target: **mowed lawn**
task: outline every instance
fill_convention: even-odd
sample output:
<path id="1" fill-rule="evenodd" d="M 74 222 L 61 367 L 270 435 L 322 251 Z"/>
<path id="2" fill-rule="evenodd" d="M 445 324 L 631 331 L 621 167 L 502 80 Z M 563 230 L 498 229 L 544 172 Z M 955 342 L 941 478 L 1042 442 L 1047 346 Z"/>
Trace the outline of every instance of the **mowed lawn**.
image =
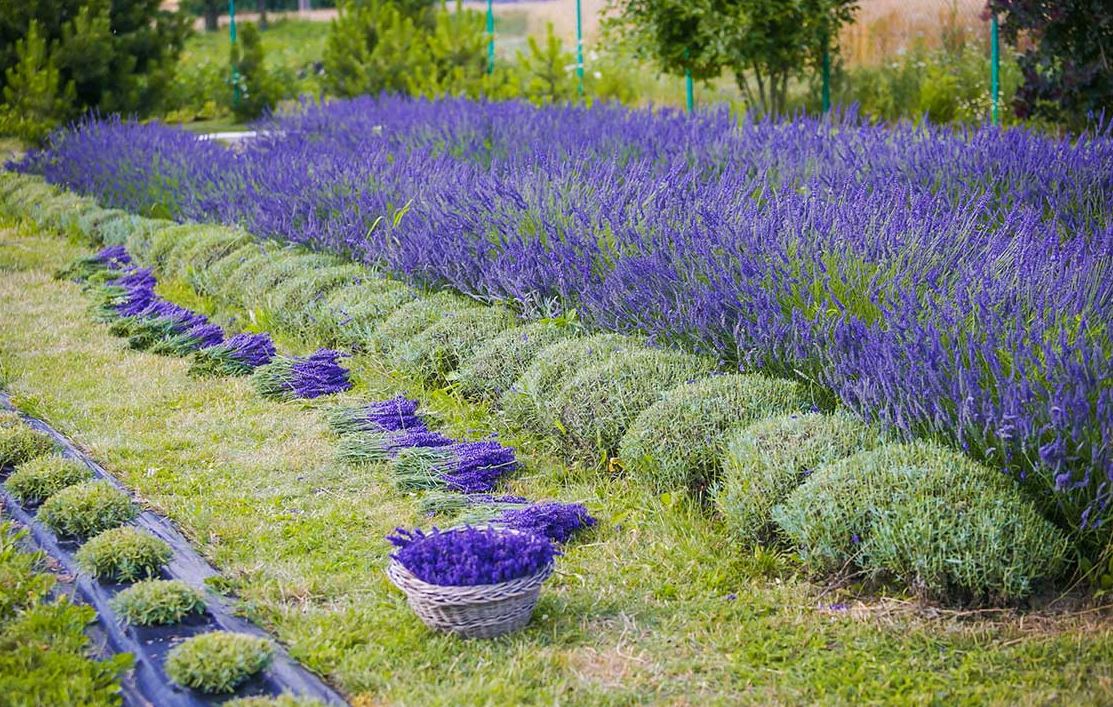
<path id="1" fill-rule="evenodd" d="M 531 497 L 584 501 L 600 520 L 599 528 L 567 548 L 527 631 L 494 641 L 465 641 L 428 632 L 382 572 L 390 550 L 383 537 L 397 526 L 428 525 L 414 498 L 393 489 L 383 467 L 351 468 L 333 462 L 334 445 L 319 410 L 330 403 L 278 403 L 261 400 L 244 379 L 194 379 L 187 376 L 188 361 L 132 351 L 89 316 L 89 303 L 77 285 L 52 280 L 52 271 L 84 249 L 11 221 L 0 223 L 0 381 L 22 408 L 51 422 L 93 454 L 153 508 L 169 516 L 225 576 L 221 588 L 239 595 L 244 613 L 274 632 L 293 654 L 341 688 L 358 704 L 562 704 L 880 702 L 1108 703 L 1113 700 L 1113 627 L 1101 611 L 979 612 L 944 611 L 903 596 L 866 596 L 809 582 L 786 551 L 738 548 L 708 511 L 674 495 L 658 497 L 619 475 L 562 465 L 541 440 L 506 434 L 502 440 L 517 447 L 527 466 L 509 486 Z M 499 429 L 496 418 L 441 391 L 421 389 L 365 355 L 350 359 L 357 388 L 342 398 L 381 398 L 403 392 L 420 398 L 450 433 L 475 439 Z M 180 283 L 165 283 L 164 292 L 187 296 Z"/>

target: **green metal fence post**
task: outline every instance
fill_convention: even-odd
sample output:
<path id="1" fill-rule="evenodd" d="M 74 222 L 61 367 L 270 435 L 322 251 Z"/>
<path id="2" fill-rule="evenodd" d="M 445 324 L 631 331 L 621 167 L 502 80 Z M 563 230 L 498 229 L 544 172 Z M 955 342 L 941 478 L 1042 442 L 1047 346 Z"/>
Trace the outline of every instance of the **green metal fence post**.
<path id="1" fill-rule="evenodd" d="M 686 102 L 686 110 L 690 115 L 694 110 L 694 86 L 692 74 L 690 68 L 686 67 L 685 72 Z M 689 50 L 685 49 L 684 55 L 687 60 L 689 56 Z"/>
<path id="2" fill-rule="evenodd" d="M 493 8 L 493 0 L 488 0 L 487 4 L 486 27 L 488 38 L 488 59 L 487 74 L 493 74 L 495 63 L 495 28 Z"/>
<path id="3" fill-rule="evenodd" d="M 240 92 L 238 70 L 236 58 L 235 47 L 237 36 L 236 32 L 235 9 L 235 0 L 229 0 L 229 13 L 230 23 L 229 27 L 230 37 L 232 63 L 231 72 L 231 77 L 233 89 L 233 105 L 238 106 L 240 99 Z"/>
<path id="4" fill-rule="evenodd" d="M 991 115 L 992 123 L 996 126 L 1000 126 L 999 101 L 1000 83 L 999 72 L 1000 68 L 999 47 L 999 30 L 997 17 L 995 13 L 991 15 L 990 31 L 991 35 L 990 42 L 991 56 L 990 61 L 991 65 L 990 69 Z"/>
<path id="5" fill-rule="evenodd" d="M 822 91 L 821 96 L 822 112 L 825 114 L 829 113 L 831 106 L 830 83 L 830 52 L 825 46 L 822 57 Z"/>
<path id="6" fill-rule="evenodd" d="M 582 24 L 582 17 L 581 0 L 576 0 L 576 23 L 577 41 L 576 45 L 577 57 L 577 61 L 578 93 L 582 98 L 584 94 L 584 66 L 583 47 Z"/>

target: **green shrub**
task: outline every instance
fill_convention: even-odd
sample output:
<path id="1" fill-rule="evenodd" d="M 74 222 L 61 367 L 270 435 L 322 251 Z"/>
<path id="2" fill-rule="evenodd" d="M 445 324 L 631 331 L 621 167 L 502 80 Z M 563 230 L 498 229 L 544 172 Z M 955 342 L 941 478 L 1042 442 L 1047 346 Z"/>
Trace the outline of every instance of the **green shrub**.
<path id="1" fill-rule="evenodd" d="M 5 488 L 21 504 L 40 503 L 66 487 L 84 482 L 92 478 L 92 472 L 86 465 L 78 461 L 55 454 L 50 454 L 37 457 L 20 464 L 4 483 Z"/>
<path id="2" fill-rule="evenodd" d="M 59 535 L 85 538 L 129 522 L 137 516 L 138 510 L 127 495 L 107 481 L 93 481 L 68 487 L 51 496 L 40 508 L 37 515 L 38 520 Z"/>
<path id="3" fill-rule="evenodd" d="M 24 424 L 20 415 L 15 410 L 0 409 L 0 429 L 21 426 Z"/>
<path id="4" fill-rule="evenodd" d="M 623 435 L 637 416 L 656 402 L 670 389 L 710 372 L 713 367 L 710 361 L 683 352 L 646 349 L 639 351 L 614 353 L 604 363 L 583 370 L 571 377 L 557 394 L 554 403 L 559 413 L 560 431 L 574 456 L 598 459 L 614 454 Z"/>
<path id="5" fill-rule="evenodd" d="M 107 218 L 98 225 L 97 231 L 101 241 L 105 246 L 116 245 L 125 245 L 130 233 L 136 229 L 141 217 L 133 215 L 123 211 L 113 211 L 111 217 Z"/>
<path id="6" fill-rule="evenodd" d="M 508 420 L 517 427 L 542 434 L 554 431 L 557 415 L 554 400 L 562 385 L 578 371 L 603 362 L 612 354 L 623 351 L 645 350 L 641 340 L 616 334 L 598 334 L 556 343 L 541 350 L 519 378 L 501 397 L 500 403 Z"/>
<path id="7" fill-rule="evenodd" d="M 27 535 L 27 530 L 17 529 L 11 522 L 0 522 L 0 596 L 0 624 L 7 622 L 20 611 L 48 596 L 55 583 L 54 575 L 39 571 L 45 554 L 40 552 L 25 552 L 21 545 Z"/>
<path id="8" fill-rule="evenodd" d="M 101 224 L 116 218 L 120 212 L 116 210 L 105 209 L 98 206 L 94 206 L 80 212 L 72 226 L 80 237 L 93 244 L 99 244 L 103 242 L 100 230 Z"/>
<path id="9" fill-rule="evenodd" d="M 179 239 L 166 254 L 161 265 L 160 274 L 165 277 L 188 278 L 190 272 L 205 268 L 242 245 L 251 241 L 251 237 L 247 233 L 222 226 L 193 225 L 188 237 Z"/>
<path id="10" fill-rule="evenodd" d="M 1041 581 L 1058 575 L 1069 546 L 1066 537 L 1037 513 L 1010 477 L 981 465 L 952 450 L 925 441 L 906 444 L 888 444 L 821 467 L 774 509 L 774 520 L 789 539 L 799 547 L 804 561 L 815 571 L 832 571 L 855 565 L 872 576 L 893 576 L 928 596 L 946 599 L 982 598 L 1007 601 L 1024 597 Z"/>
<path id="11" fill-rule="evenodd" d="M 200 592 L 179 580 L 153 579 L 139 582 L 115 595 L 111 602 L 112 609 L 128 624 L 139 626 L 164 625 L 178 623 L 190 615 L 203 613 L 205 609 L 204 597 Z"/>
<path id="12" fill-rule="evenodd" d="M 715 494 L 716 505 L 736 539 L 747 544 L 772 538 L 772 512 L 804 479 L 821 466 L 835 462 L 858 452 L 871 450 L 883 442 L 879 431 L 844 410 L 831 414 L 812 413 L 801 415 L 785 415 L 757 422 L 729 435 L 722 460 L 722 481 Z"/>
<path id="13" fill-rule="evenodd" d="M 729 431 L 749 422 L 773 415 L 801 410 L 807 404 L 802 388 L 798 383 L 756 375 L 732 374 L 705 378 L 674 389 L 639 415 L 621 440 L 619 454 L 625 470 L 632 476 L 660 492 L 681 487 L 702 490 L 718 477 L 724 439 Z"/>
<path id="14" fill-rule="evenodd" d="M 399 369 L 404 370 L 426 382 L 443 381 L 448 374 L 456 369 L 460 361 L 492 337 L 512 327 L 515 322 L 515 315 L 503 307 L 482 307 L 456 312 L 451 312 L 394 349 L 388 360 Z"/>
<path id="15" fill-rule="evenodd" d="M 239 685 L 265 668 L 273 658 L 273 648 L 267 640 L 244 634 L 219 631 L 194 636 L 169 651 L 165 664 L 166 675 L 175 683 L 207 693 L 231 693 Z"/>
<path id="16" fill-rule="evenodd" d="M 478 400 L 495 401 L 514 384 L 542 349 L 576 335 L 576 328 L 549 322 L 535 322 L 524 326 L 514 327 L 492 338 L 463 359 L 456 373 L 456 382 L 461 392 L 467 397 Z"/>
<path id="17" fill-rule="evenodd" d="M 17 426 L 0 427 L 0 467 L 12 466 L 20 464 L 40 455 L 46 454 L 54 449 L 54 442 L 50 436 L 21 424 Z"/>
<path id="18" fill-rule="evenodd" d="M 134 527 L 124 526 L 104 531 L 84 543 L 74 556 L 81 570 L 95 578 L 121 582 L 128 582 L 156 576 L 173 555 L 170 547 L 164 541 Z"/>
<path id="19" fill-rule="evenodd" d="M 153 242 L 162 231 L 169 229 L 178 229 L 182 226 L 170 220 L 146 218 L 139 218 L 134 221 L 133 227 L 127 234 L 124 244 L 128 252 L 136 261 L 149 264 L 151 262 L 150 253 Z"/>
<path id="20" fill-rule="evenodd" d="M 35 605 L 25 610 L 0 629 L 0 694 L 5 705 L 114 705 L 120 703 L 120 680 L 134 665 L 134 657 L 127 653 L 113 655 L 101 661 L 88 658 L 95 650 L 84 630 L 97 617 L 93 607 L 72 605 L 67 597 L 61 597 L 53 602 Z"/>
<path id="21" fill-rule="evenodd" d="M 221 296 L 225 301 L 239 304 L 246 307 L 255 307 L 265 299 L 268 294 L 280 284 L 290 279 L 306 273 L 335 266 L 340 263 L 339 259 L 331 255 L 308 253 L 301 249 L 289 248 L 282 252 L 272 255 L 267 261 L 252 269 L 240 267 L 221 291 Z"/>
<path id="22" fill-rule="evenodd" d="M 213 260 L 204 267 L 197 267 L 186 273 L 185 277 L 190 286 L 203 295 L 215 296 L 220 289 L 233 272 L 250 260 L 260 259 L 279 246 L 269 241 L 257 241 L 251 240 L 233 248 L 228 252 Z"/>
<path id="23" fill-rule="evenodd" d="M 388 356 L 398 347 L 438 321 L 447 314 L 477 307 L 476 303 L 446 291 L 442 291 L 423 298 L 416 299 L 400 307 L 376 327 L 369 342 L 370 346 Z"/>
<path id="24" fill-rule="evenodd" d="M 168 264 L 176 250 L 184 247 L 194 239 L 200 227 L 195 224 L 179 224 L 158 230 L 150 234 L 144 259 L 145 263 L 152 268 L 160 275 L 172 275 L 168 268 Z"/>
<path id="25" fill-rule="evenodd" d="M 267 319 L 287 331 L 304 336 L 308 333 L 318 309 L 332 290 L 348 285 L 368 275 L 362 267 L 352 264 L 344 264 L 300 272 L 280 282 L 262 297 L 261 307 L 266 313 Z"/>
<path id="26" fill-rule="evenodd" d="M 310 332 L 327 344 L 362 349 L 368 348 L 377 326 L 397 310 L 417 298 L 416 291 L 393 280 L 370 279 L 357 284 L 345 286 L 330 293 L 313 313 L 313 319 Z"/>

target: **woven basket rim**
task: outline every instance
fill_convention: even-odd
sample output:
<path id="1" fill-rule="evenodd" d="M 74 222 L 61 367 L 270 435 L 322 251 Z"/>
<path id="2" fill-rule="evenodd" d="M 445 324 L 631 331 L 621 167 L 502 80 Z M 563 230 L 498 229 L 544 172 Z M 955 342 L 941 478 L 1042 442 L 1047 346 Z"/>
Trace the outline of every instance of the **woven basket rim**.
<path id="1" fill-rule="evenodd" d="M 392 558 L 387 573 L 398 587 L 408 592 L 412 588 L 429 595 L 438 594 L 449 596 L 454 593 L 465 592 L 478 595 L 490 593 L 505 593 L 518 585 L 524 590 L 549 577 L 555 568 L 552 560 L 536 573 L 498 583 L 473 585 L 442 585 L 429 583 L 422 580 L 415 575 L 399 561 Z M 403 586 L 396 580 L 395 573 L 410 586 Z"/>

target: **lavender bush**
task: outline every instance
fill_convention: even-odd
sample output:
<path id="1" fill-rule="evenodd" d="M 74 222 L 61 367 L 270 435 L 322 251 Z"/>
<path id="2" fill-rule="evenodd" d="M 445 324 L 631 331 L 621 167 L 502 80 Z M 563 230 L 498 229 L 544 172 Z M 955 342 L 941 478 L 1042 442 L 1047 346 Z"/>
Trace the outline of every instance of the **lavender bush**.
<path id="1" fill-rule="evenodd" d="M 610 105 L 533 107 L 522 104 L 363 98 L 312 106 L 275 120 L 279 130 L 238 154 L 171 128 L 112 120 L 85 122 L 27 160 L 22 167 L 118 207 L 238 224 L 259 235 L 304 243 L 381 265 L 418 285 L 447 286 L 474 297 L 512 302 L 527 316 L 548 316 L 573 309 L 588 327 L 632 333 L 716 357 L 726 365 L 813 380 L 854 411 L 908 435 L 941 439 L 1026 482 L 1060 521 L 1098 537 L 1113 497 L 1113 345 L 1109 331 L 1113 291 L 1113 139 L 1106 133 L 1059 139 L 1017 129 L 869 125 L 850 114 L 823 119 L 735 120 L 722 111 L 689 116 L 669 111 L 631 111 Z"/>
<path id="2" fill-rule="evenodd" d="M 420 530 L 409 531 L 399 528 L 387 538 L 398 549 L 392 556 L 417 578 L 430 584 L 446 586 L 469 586 L 495 584 L 534 575 L 551 565 L 558 553 L 547 539 L 531 533 L 513 533 L 491 528 L 468 528 L 444 531 L 435 528 L 427 534 Z"/>

